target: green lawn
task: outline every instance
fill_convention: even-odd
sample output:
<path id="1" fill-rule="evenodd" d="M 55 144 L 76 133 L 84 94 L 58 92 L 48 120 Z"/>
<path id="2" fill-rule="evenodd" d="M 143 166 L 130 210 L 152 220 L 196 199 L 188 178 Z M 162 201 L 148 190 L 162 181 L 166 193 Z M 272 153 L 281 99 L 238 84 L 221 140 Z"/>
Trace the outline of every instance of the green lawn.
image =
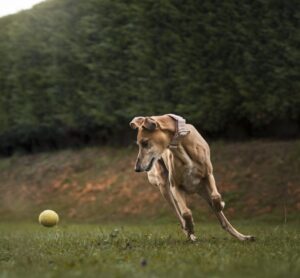
<path id="1" fill-rule="evenodd" d="M 187 242 L 177 224 L 106 224 L 102 225 L 72 224 L 63 223 L 55 228 L 45 228 L 36 224 L 0 223 L 0 277 L 101 277 L 300 277 L 300 228 L 299 223 L 278 224 L 252 220 L 250 221 L 235 221 L 234 225 L 242 232 L 253 234 L 258 238 L 255 242 L 240 242 L 229 236 L 215 223 L 199 223 L 196 232 L 198 239 L 196 243 Z"/>

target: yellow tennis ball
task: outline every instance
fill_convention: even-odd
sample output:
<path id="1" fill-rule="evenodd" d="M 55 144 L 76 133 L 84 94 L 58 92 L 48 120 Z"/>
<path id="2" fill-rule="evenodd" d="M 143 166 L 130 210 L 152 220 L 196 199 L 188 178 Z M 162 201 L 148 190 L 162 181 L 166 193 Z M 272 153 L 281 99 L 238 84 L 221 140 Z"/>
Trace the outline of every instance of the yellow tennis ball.
<path id="1" fill-rule="evenodd" d="M 39 218 L 39 223 L 43 225 L 44 226 L 48 227 L 52 227 L 56 225 L 59 221 L 59 217 L 57 213 L 55 211 L 51 210 L 44 210 L 44 211 L 40 213 Z"/>

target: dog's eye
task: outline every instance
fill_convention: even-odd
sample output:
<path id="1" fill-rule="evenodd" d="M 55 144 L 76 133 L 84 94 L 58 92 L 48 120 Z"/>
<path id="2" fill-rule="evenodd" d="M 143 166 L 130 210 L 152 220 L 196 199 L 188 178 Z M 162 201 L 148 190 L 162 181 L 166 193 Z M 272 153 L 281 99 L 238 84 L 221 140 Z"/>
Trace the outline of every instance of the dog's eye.
<path id="1" fill-rule="evenodd" d="M 142 140 L 141 145 L 143 148 L 147 148 L 149 146 L 149 142 L 147 141 L 143 141 Z"/>

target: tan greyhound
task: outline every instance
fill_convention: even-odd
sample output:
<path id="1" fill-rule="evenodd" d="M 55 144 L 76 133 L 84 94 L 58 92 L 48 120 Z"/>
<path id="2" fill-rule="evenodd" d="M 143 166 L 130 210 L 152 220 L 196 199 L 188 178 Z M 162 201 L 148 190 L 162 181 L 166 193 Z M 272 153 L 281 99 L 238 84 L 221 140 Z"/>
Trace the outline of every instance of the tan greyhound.
<path id="1" fill-rule="evenodd" d="M 146 117 L 136 117 L 130 122 L 130 126 L 134 129 L 138 129 L 137 140 L 139 151 L 135 167 L 136 172 L 147 172 L 150 183 L 157 186 L 164 197 L 173 209 L 179 219 L 182 228 L 188 239 L 195 241 L 194 228 L 194 224 L 191 210 L 187 206 L 185 198 L 185 194 L 190 194 L 197 193 L 206 200 L 215 213 L 223 228 L 233 236 L 242 241 L 247 240 L 254 240 L 253 236 L 240 234 L 229 222 L 222 211 L 225 204 L 222 200 L 221 196 L 217 189 L 213 173 L 213 169 L 210 157 L 210 150 L 208 144 L 198 132 L 193 125 L 184 123 L 186 122 L 182 117 L 172 114 L 167 115 Z"/>

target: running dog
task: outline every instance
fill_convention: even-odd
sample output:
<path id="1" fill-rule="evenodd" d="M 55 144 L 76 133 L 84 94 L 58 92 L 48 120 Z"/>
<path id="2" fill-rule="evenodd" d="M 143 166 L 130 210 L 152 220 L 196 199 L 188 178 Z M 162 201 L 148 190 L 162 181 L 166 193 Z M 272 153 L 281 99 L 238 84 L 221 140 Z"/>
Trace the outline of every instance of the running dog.
<path id="1" fill-rule="evenodd" d="M 147 172 L 150 183 L 158 187 L 161 193 L 174 211 L 178 218 L 185 234 L 189 240 L 193 241 L 197 240 L 194 233 L 194 223 L 191 210 L 187 206 L 185 198 L 185 194 L 192 194 L 197 193 L 209 204 L 219 221 L 222 227 L 230 234 L 241 241 L 250 240 L 254 240 L 253 236 L 241 234 L 232 226 L 223 213 L 223 209 L 225 205 L 217 188 L 214 177 L 212 164 L 210 158 L 210 149 L 207 143 L 192 124 L 187 124 L 182 117 L 172 114 L 147 117 L 135 117 L 130 123 L 131 128 L 138 130 L 137 139 L 139 150 L 135 166 L 135 172 Z"/>

